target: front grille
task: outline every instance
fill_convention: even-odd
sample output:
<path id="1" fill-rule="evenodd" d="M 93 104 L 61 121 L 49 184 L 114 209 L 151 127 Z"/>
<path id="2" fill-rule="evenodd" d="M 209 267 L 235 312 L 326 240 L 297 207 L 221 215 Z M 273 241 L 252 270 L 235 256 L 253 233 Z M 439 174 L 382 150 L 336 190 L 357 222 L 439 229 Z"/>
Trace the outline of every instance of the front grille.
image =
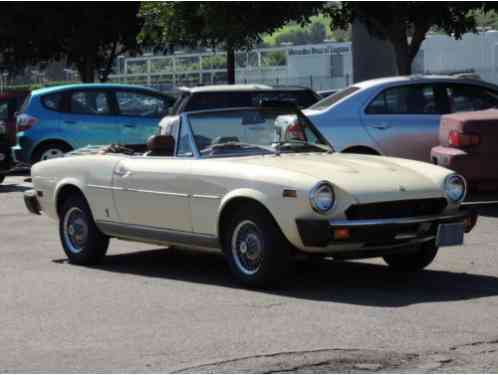
<path id="1" fill-rule="evenodd" d="M 433 198 L 431 199 L 406 200 L 353 205 L 348 208 L 346 212 L 346 215 L 349 220 L 388 219 L 393 218 L 401 218 L 436 215 L 441 213 L 447 207 L 447 201 L 443 198 Z"/>

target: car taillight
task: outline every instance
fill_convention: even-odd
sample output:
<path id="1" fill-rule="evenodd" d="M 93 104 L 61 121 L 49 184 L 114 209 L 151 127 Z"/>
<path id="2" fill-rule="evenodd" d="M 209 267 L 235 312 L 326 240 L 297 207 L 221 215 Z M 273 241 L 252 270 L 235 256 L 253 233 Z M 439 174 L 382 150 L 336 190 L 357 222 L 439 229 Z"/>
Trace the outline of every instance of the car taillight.
<path id="1" fill-rule="evenodd" d="M 19 114 L 16 119 L 17 131 L 19 132 L 28 130 L 38 123 L 38 119 L 35 117 L 25 114 Z"/>
<path id="2" fill-rule="evenodd" d="M 470 146 L 477 145 L 480 143 L 480 139 L 478 135 L 466 133 L 462 133 L 458 131 L 454 130 L 452 130 L 449 134 L 448 141 L 450 146 L 457 147 L 465 147 Z"/>

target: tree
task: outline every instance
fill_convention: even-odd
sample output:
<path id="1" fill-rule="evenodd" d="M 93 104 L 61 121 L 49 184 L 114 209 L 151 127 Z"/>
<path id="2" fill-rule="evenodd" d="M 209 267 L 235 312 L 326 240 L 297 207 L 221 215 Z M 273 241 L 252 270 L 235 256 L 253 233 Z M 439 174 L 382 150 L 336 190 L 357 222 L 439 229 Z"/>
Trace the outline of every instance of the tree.
<path id="1" fill-rule="evenodd" d="M 118 55 L 137 49 L 136 38 L 142 27 L 142 22 L 138 15 L 140 2 L 124 2 L 120 3 L 110 2 L 83 2 L 81 3 L 71 3 L 66 9 L 66 17 L 64 22 L 63 39 L 62 45 L 69 64 L 75 65 L 83 82 L 94 82 L 96 71 L 100 81 L 105 82 L 112 71 L 113 62 Z"/>
<path id="2" fill-rule="evenodd" d="M 55 32 L 60 20 L 64 17 L 65 6 L 60 3 L 56 3 L 49 7 L 42 3 L 36 3 L 29 4 L 4 2 L 0 4 L 0 53 L 4 67 L 11 72 L 15 73 L 27 65 L 32 65 L 46 60 L 62 58 L 62 48 L 60 34 Z"/>
<path id="3" fill-rule="evenodd" d="M 42 61 L 67 59 L 67 63 L 75 65 L 83 82 L 93 82 L 97 71 L 100 81 L 106 81 L 112 69 L 113 62 L 118 55 L 127 51 L 133 51 L 137 48 L 136 37 L 142 26 L 142 22 L 138 15 L 140 2 L 126 2 L 38 3 L 29 4 L 13 3 L 0 3 L 0 51 L 5 65 L 20 67 L 30 64 L 36 64 Z"/>
<path id="4" fill-rule="evenodd" d="M 465 32 L 476 31 L 475 11 L 480 10 L 488 11 L 492 6 L 488 6 L 485 2 L 424 2 L 408 1 L 406 2 L 347 2 L 335 3 L 325 7 L 324 12 L 330 16 L 333 27 L 345 28 L 356 19 L 366 24 L 369 32 L 379 37 L 390 41 L 394 49 L 398 71 L 400 75 L 410 75 L 412 63 L 426 37 L 427 32 L 432 28 L 437 28 L 459 40 Z"/>
<path id="5" fill-rule="evenodd" d="M 181 45 L 193 47 L 216 47 L 223 48 L 227 54 L 227 75 L 229 84 L 235 83 L 235 50 L 249 48 L 261 41 L 262 34 L 271 32 L 291 21 L 296 21 L 303 24 L 323 6 L 323 2 L 309 2 L 305 3 L 287 2 L 165 2 L 155 3 L 143 3 L 141 14 L 145 21 L 145 25 L 140 39 L 144 45 L 158 45 L 162 46 Z"/>

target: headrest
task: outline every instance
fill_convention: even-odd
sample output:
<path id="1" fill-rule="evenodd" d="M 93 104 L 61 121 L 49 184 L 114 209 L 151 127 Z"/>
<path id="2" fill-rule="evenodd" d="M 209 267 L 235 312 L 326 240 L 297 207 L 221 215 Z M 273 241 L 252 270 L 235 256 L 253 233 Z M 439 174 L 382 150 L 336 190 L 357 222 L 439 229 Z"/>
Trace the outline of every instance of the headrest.
<path id="1" fill-rule="evenodd" d="M 175 143 L 175 138 L 169 135 L 153 135 L 148 139 L 147 143 L 147 147 L 152 154 L 170 156 L 168 155 L 173 155 L 174 151 Z"/>

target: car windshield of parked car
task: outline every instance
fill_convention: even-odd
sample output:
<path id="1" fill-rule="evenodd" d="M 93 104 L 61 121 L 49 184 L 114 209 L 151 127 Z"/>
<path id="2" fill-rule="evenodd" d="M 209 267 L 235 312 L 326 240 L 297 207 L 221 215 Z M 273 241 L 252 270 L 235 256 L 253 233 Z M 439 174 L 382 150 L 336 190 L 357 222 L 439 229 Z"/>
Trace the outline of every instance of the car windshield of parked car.
<path id="1" fill-rule="evenodd" d="M 327 108 L 331 106 L 340 100 L 341 100 L 351 95 L 360 89 L 359 88 L 359 87 L 354 86 L 350 86 L 331 95 L 311 106 L 309 109 L 316 110 L 322 110 Z"/>
<path id="2" fill-rule="evenodd" d="M 270 101 L 276 101 L 292 103 L 300 108 L 307 108 L 318 101 L 318 96 L 312 91 L 307 89 L 297 90 L 273 90 L 251 91 L 201 92 L 192 94 L 187 103 L 184 110 L 187 112 L 194 111 L 214 109 L 249 107 L 254 107 L 259 106 L 265 102 Z M 178 110 L 179 105 L 174 108 Z"/>
<path id="3" fill-rule="evenodd" d="M 332 152 L 331 147 L 310 123 L 304 115 L 298 111 L 292 111 L 280 109 L 258 107 L 254 108 L 228 110 L 189 114 L 188 118 L 196 146 L 201 157 L 208 157 L 230 155 L 264 154 L 277 153 L 318 152 Z"/>

